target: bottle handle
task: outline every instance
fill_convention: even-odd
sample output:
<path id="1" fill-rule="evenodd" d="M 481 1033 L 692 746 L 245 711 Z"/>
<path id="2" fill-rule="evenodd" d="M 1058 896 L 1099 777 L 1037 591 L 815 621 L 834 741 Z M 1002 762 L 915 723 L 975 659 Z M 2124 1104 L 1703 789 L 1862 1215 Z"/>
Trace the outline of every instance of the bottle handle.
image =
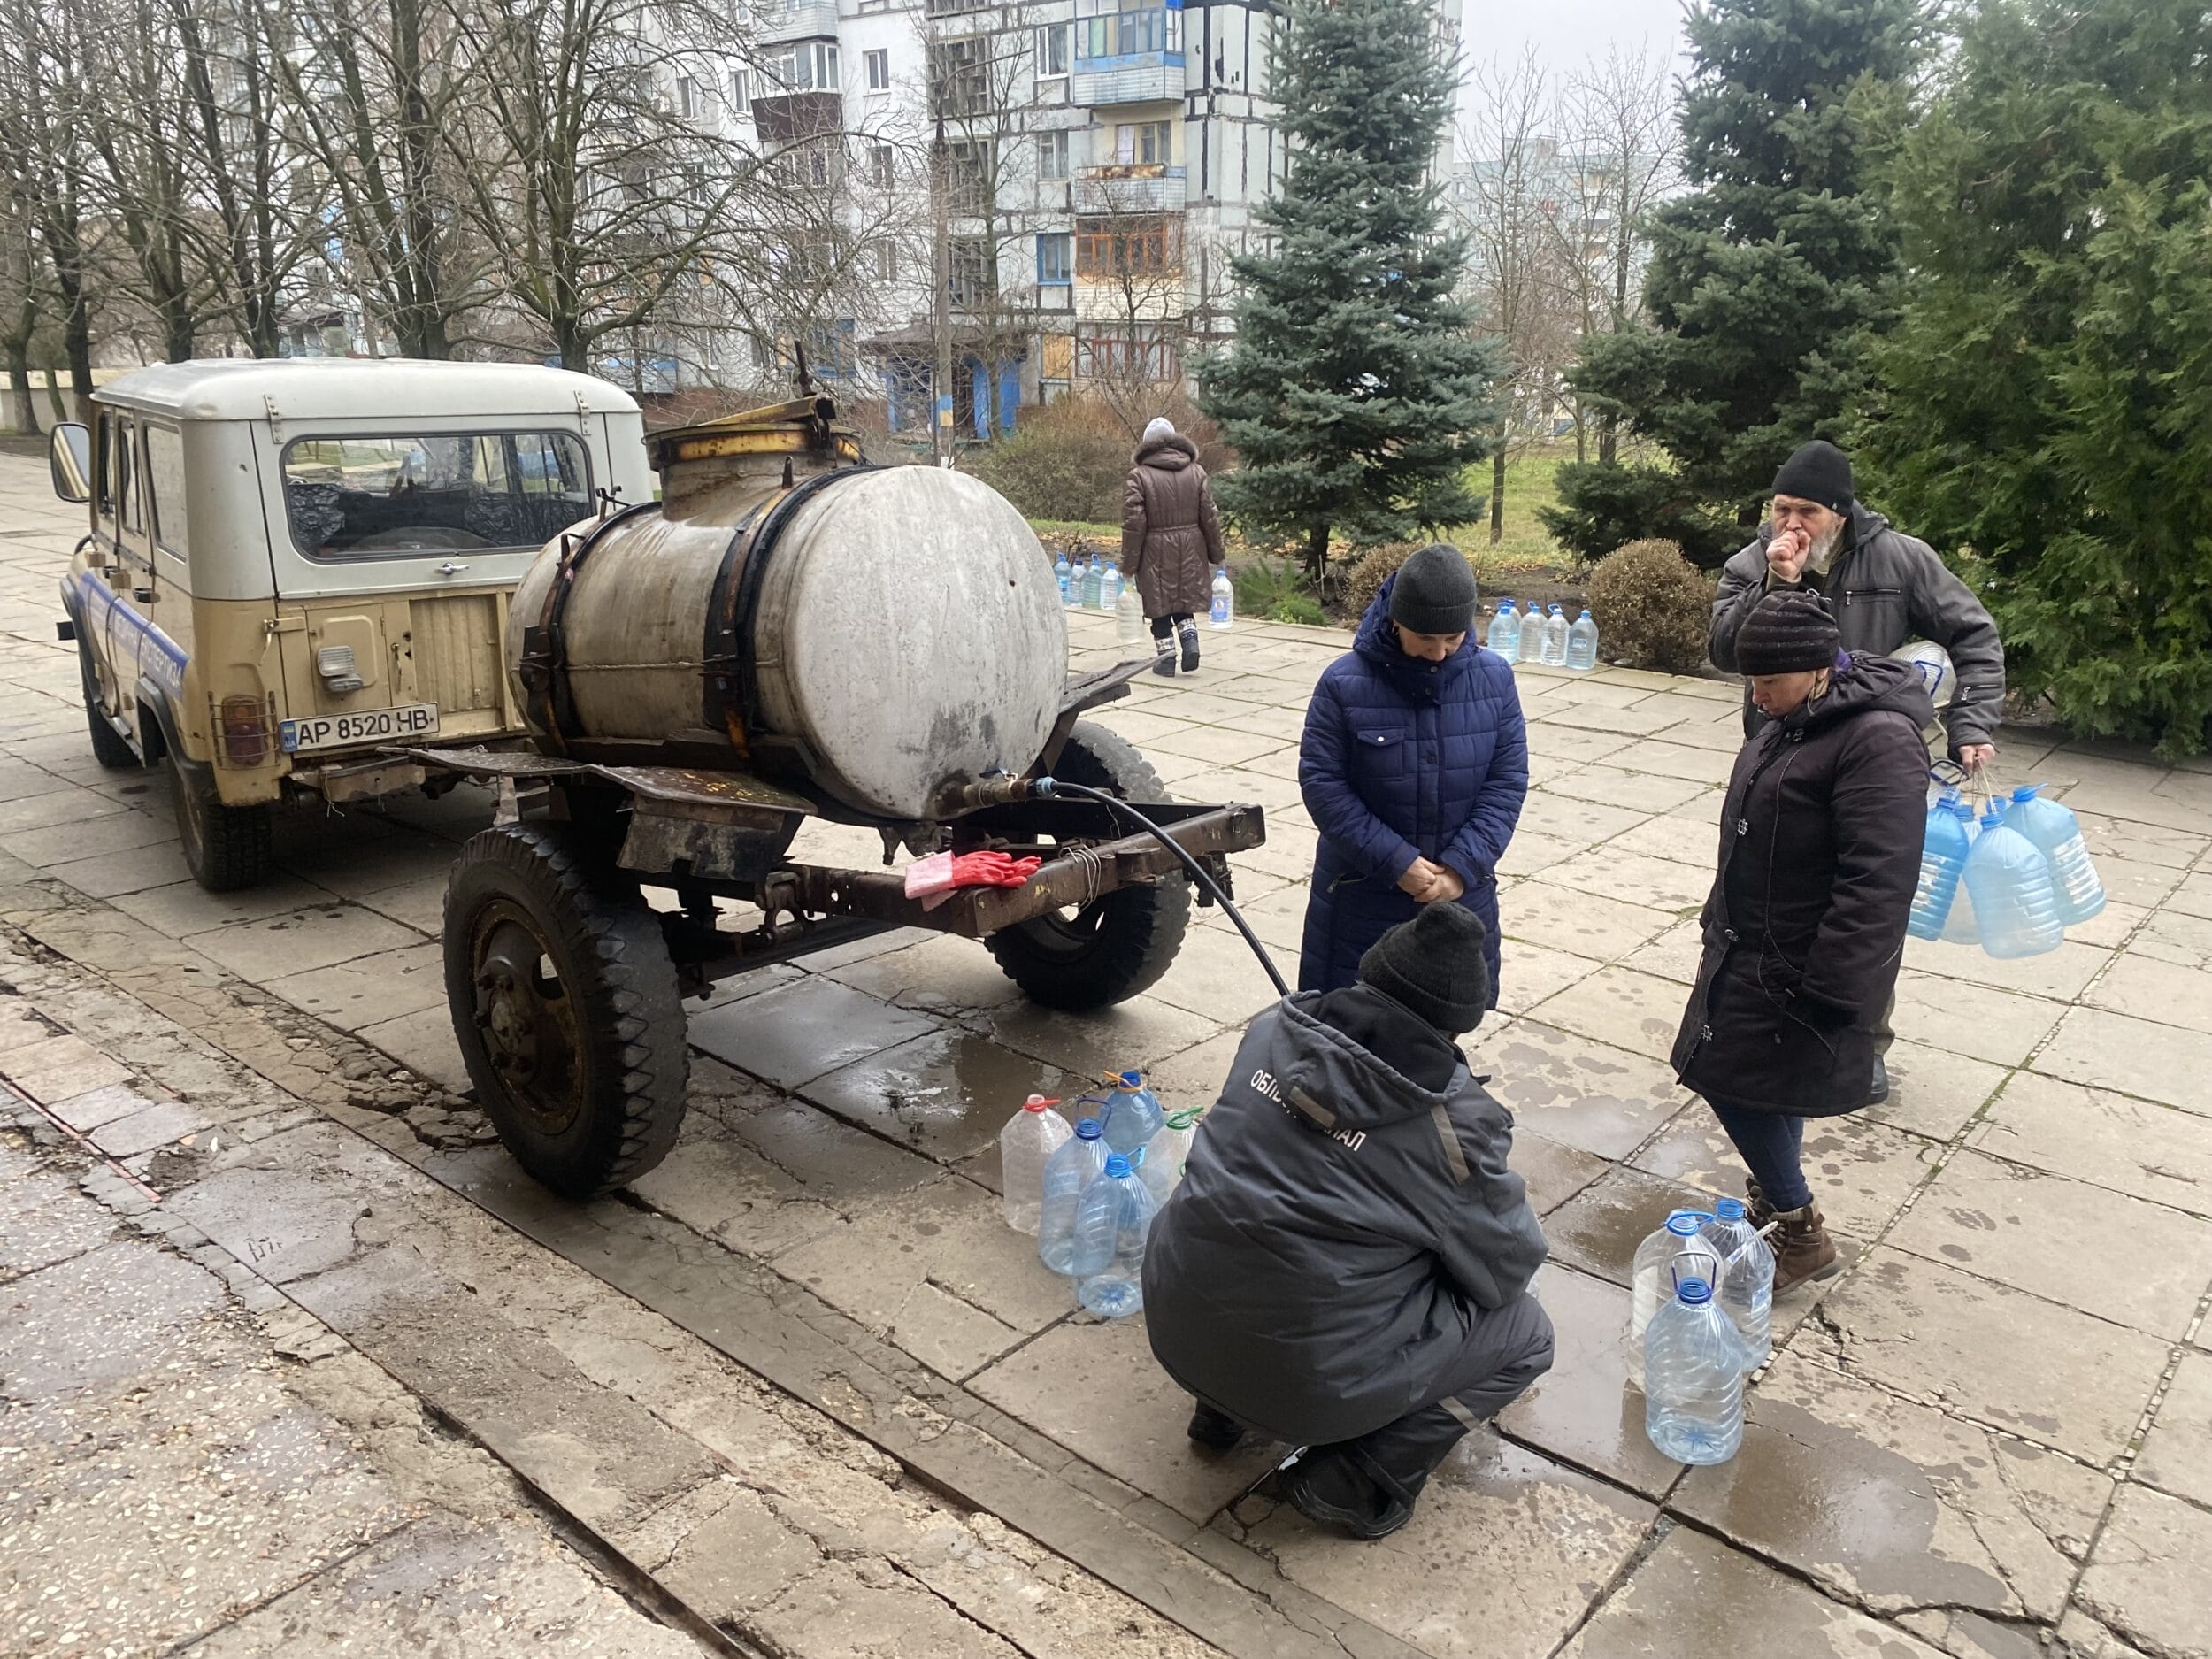
<path id="1" fill-rule="evenodd" d="M 1678 1252 L 1670 1260 L 1668 1267 L 1671 1288 L 1678 1294 L 1683 1277 L 1678 1265 L 1685 1261 L 1700 1260 L 1712 1263 L 1712 1271 L 1709 1273 L 1693 1272 L 1686 1276 L 1701 1279 L 1711 1287 L 1715 1295 L 1718 1295 L 1721 1270 L 1724 1264 L 1717 1253 L 1709 1249 L 1689 1249 Z"/>

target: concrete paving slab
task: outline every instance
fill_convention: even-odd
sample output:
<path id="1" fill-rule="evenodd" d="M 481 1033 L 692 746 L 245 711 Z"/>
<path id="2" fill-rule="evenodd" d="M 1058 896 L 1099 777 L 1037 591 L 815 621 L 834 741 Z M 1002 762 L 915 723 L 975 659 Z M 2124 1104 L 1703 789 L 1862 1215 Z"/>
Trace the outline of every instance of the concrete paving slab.
<path id="1" fill-rule="evenodd" d="M 191 935 L 184 943 L 242 979 L 266 987 L 281 979 L 361 957 L 421 944 L 421 936 L 388 918 L 351 905 L 332 901 L 274 917 L 223 926 Z"/>
<path id="2" fill-rule="evenodd" d="M 2212 1276 L 2212 1222 L 2108 1189 L 1964 1150 L 1955 1155 L 1886 1240 L 1890 1245 L 2158 1335 L 2177 1339 L 2188 1330 Z M 2127 1268 L 2116 1271 L 2109 1250 L 2084 1242 L 2125 1239 Z"/>
<path id="3" fill-rule="evenodd" d="M 2125 1448 L 2165 1366 L 2169 1348 L 2160 1340 L 2027 1293 L 1879 1246 L 1824 1298 L 1818 1337 L 1808 1352 L 1851 1375 L 1920 1399 L 1941 1401 L 1946 1408 L 2101 1466 Z M 2032 1354 L 2034 1364 L 1993 1365 L 1993 1355 Z"/>
<path id="4" fill-rule="evenodd" d="M 832 979 L 887 1002 L 920 1012 L 951 1016 L 997 1007 L 1020 999 L 1024 995 L 980 942 L 949 935 L 933 935 L 920 941 L 821 971 Z"/>
<path id="5" fill-rule="evenodd" d="M 45 1102 L 48 1110 L 61 1121 L 83 1133 L 144 1110 L 156 1103 L 154 1099 L 122 1084 L 109 1085 L 58 1102 Z"/>
<path id="6" fill-rule="evenodd" d="M 36 868 L 46 869 L 103 855 L 135 851 L 175 841 L 175 828 L 165 813 L 158 817 L 146 811 L 131 810 L 105 813 L 86 821 L 67 821 L 47 827 L 10 833 L 7 850 L 14 856 Z"/>
<path id="7" fill-rule="evenodd" d="M 1651 814 L 1646 810 L 1578 797 L 1549 789 L 1532 789 L 1525 801 L 1516 832 L 1532 831 L 1586 845 L 1617 835 L 1645 821 Z"/>
<path id="8" fill-rule="evenodd" d="M 1686 988 L 1694 984 L 1702 956 L 1702 927 L 1694 918 L 1678 923 L 1656 938 L 1621 959 L 1623 966 L 1676 982 Z"/>
<path id="9" fill-rule="evenodd" d="M 108 1241 L 118 1227 L 114 1214 L 81 1194 L 73 1183 L 23 1152 L 0 1143 L 0 1285 L 96 1249 Z"/>
<path id="10" fill-rule="evenodd" d="M 1482 1432 L 1470 1435 L 1431 1479 L 1411 1522 L 1392 1538 L 1355 1550 L 1281 1504 L 1250 1531 L 1250 1542 L 1274 1558 L 1285 1578 L 1371 1621 L 1435 1659 L 1494 1659 L 1494 1655 L 1549 1653 L 1575 1628 L 1599 1592 L 1633 1555 L 1655 1516 L 1654 1506 Z"/>
<path id="11" fill-rule="evenodd" d="M 941 1164 L 856 1128 L 804 1102 L 795 1100 L 738 1120 L 732 1127 L 737 1137 L 822 1201 L 844 1213 L 915 1188 L 943 1176 Z"/>
<path id="12" fill-rule="evenodd" d="M 2185 1348 L 2131 1472 L 2133 1478 L 2202 1506 L 2212 1508 L 2212 1354 L 2194 1348 Z"/>
<path id="13" fill-rule="evenodd" d="M 472 1089 L 453 1028 L 449 1009 L 441 1005 L 361 1027 L 355 1035 L 451 1093 L 468 1094 Z"/>
<path id="14" fill-rule="evenodd" d="M 158 844 L 73 860 L 49 867 L 44 873 L 89 896 L 104 898 L 171 885 L 191 879 L 180 846 L 172 841 Z"/>
<path id="15" fill-rule="evenodd" d="M 2167 898 L 2167 907 L 2171 910 L 2202 918 L 2212 918 L 2212 872 L 2198 871 L 2188 874 Z"/>
<path id="16" fill-rule="evenodd" d="M 1089 1086 L 1088 1081 L 1002 1047 L 984 1036 L 957 1031 L 936 1033 L 908 1041 L 814 1080 L 800 1090 L 804 1098 L 854 1125 L 944 1163 L 975 1156 L 993 1141 L 1018 1107 L 1033 1094 L 1071 1099 Z"/>
<path id="17" fill-rule="evenodd" d="M 2117 1091 L 2212 1115 L 2212 1096 L 2208 1096 L 2204 1080 L 2212 1075 L 2212 1035 L 2096 1009 L 2077 1007 L 2067 1012 L 2054 1038 L 2034 1061 L 2034 1071 L 2066 1080 Z"/>
<path id="18" fill-rule="evenodd" d="M 1893 1026 L 1898 1038 L 1932 1048 L 1958 1053 L 2007 1067 L 2018 1066 L 2056 1025 L 2067 1010 L 2062 1003 L 1906 969 L 1898 977 Z"/>
<path id="19" fill-rule="evenodd" d="M 1160 1002 L 1220 1025 L 1242 1024 L 1279 1000 L 1279 995 L 1244 938 L 1233 931 L 1195 927 L 1188 930 L 1173 965 L 1147 995 Z M 1271 949 L 1277 970 L 1294 990 L 1299 981 L 1299 959 L 1297 951 Z"/>
<path id="20" fill-rule="evenodd" d="M 941 1029 L 935 1018 L 896 1008 L 826 978 L 818 977 L 691 1015 L 689 1038 L 693 1047 L 785 1089 L 794 1088 L 851 1063 Z"/>
<path id="21" fill-rule="evenodd" d="M 40 772 L 56 787 L 0 802 L 0 835 L 10 837 L 54 826 L 80 825 L 102 817 L 130 810 L 128 804 Z"/>
<path id="22" fill-rule="evenodd" d="M 1672 858 L 1644 855 L 1606 843 L 1545 872 L 1544 880 L 1586 894 L 1594 893 L 1647 908 L 1671 912 L 1695 911 L 1704 904 L 1712 882 L 1710 872 Z"/>
<path id="23" fill-rule="evenodd" d="M 1500 926 L 1504 935 L 1603 962 L 1622 957 L 1674 926 L 1680 918 L 1671 912 L 1574 891 L 1540 876 L 1514 884 L 1500 895 Z"/>
<path id="24" fill-rule="evenodd" d="M 74 1035 L 64 1034 L 27 1043 L 0 1054 L 0 1073 L 26 1093 L 41 1101 L 60 1101 L 131 1080 L 129 1070 Z"/>
<path id="25" fill-rule="evenodd" d="M 1689 1529 L 1678 1528 L 1668 1535 L 1559 1655 L 1559 1659 L 1650 1659 L 1690 1653 L 1786 1652 L 1807 1659 L 1937 1659 L 1940 1650 L 1828 1598 L 1738 1550 Z"/>
<path id="26" fill-rule="evenodd" d="M 158 1102 L 134 1113 L 111 1120 L 91 1133 L 92 1143 L 112 1158 L 129 1159 L 192 1135 L 210 1126 L 210 1118 L 196 1107 L 180 1102 Z"/>
<path id="27" fill-rule="evenodd" d="M 2076 1592 L 2079 1603 L 2103 1624 L 2162 1659 L 2201 1659 L 2212 1651 L 2212 1576 L 2203 1567 L 2212 1557 L 2212 1513 L 2130 1482 L 2124 1486 Z"/>
<path id="28" fill-rule="evenodd" d="M 1664 1064 L 1672 1050 L 1686 1000 L 1680 984 L 1619 966 L 1604 966 L 1529 1010 L 1532 1020 Z"/>
<path id="29" fill-rule="evenodd" d="M 1865 1118 L 1946 1142 L 1983 1107 L 2010 1075 L 2006 1066 L 1967 1056 L 1947 1047 L 1933 1047 L 1901 1040 L 1893 1044 L 1886 1058 L 1892 1085 L 1889 1101 L 1863 1110 Z"/>
<path id="30" fill-rule="evenodd" d="M 2096 985 L 2089 987 L 2084 1000 L 2091 1005 L 2111 1011 L 2138 1014 L 2200 1033 L 2212 1034 L 2212 972 L 2131 950 L 2122 950 Z"/>
<path id="31" fill-rule="evenodd" d="M 1779 1356 L 1751 1394 L 1744 1445 L 1730 1463 L 1689 1471 L 1670 1505 L 1695 1522 L 1837 1594 L 1890 1615 L 1915 1608 L 1943 1605 L 2005 1617 L 2055 1620 L 2113 1488 L 2109 1476 L 2040 1447 L 1846 1376 L 1793 1351 Z"/>
<path id="32" fill-rule="evenodd" d="M 749 1626 L 775 1645 L 771 1651 L 800 1655 L 925 1654 L 944 1659 L 1022 1659 L 1020 1650 L 960 1613 L 926 1588 L 895 1572 L 832 1562 L 798 1582 L 749 1619 Z"/>
<path id="33" fill-rule="evenodd" d="M 1808 1120 L 1801 1155 L 1806 1178 L 1828 1225 L 1838 1232 L 1861 1238 L 1878 1237 L 1911 1194 L 1933 1171 L 1939 1150 L 1925 1141 L 1855 1115 Z M 1747 1171 L 1716 1118 L 1703 1106 L 1692 1106 L 1634 1155 L 1632 1163 L 1639 1170 L 1720 1196 L 1743 1197 Z"/>
<path id="34" fill-rule="evenodd" d="M 212 894 L 189 879 L 111 896 L 114 909 L 178 941 L 232 924 L 261 921 L 335 902 L 330 894 L 298 879 L 281 876 L 256 887 L 232 893 Z M 64 875 L 73 865 L 57 872 Z"/>
<path id="35" fill-rule="evenodd" d="M 1064 1014 L 1024 1002 L 993 1011 L 979 1022 L 998 1042 L 1075 1074 L 1095 1079 L 1131 1068 L 1148 1070 L 1151 1056 L 1178 1054 L 1221 1029 L 1225 1022 L 1177 1009 L 1147 994 L 1109 1010 L 1089 1014 Z"/>
<path id="36" fill-rule="evenodd" d="M 2002 1158 L 2200 1215 L 2212 1215 L 2212 1119 L 2169 1106 L 2023 1071 L 2012 1076 L 1966 1144 Z"/>
<path id="37" fill-rule="evenodd" d="M 1582 849 L 1582 841 L 1537 831 L 1517 828 L 1497 867 L 1500 876 L 1517 878 L 1534 875 L 1577 856 Z"/>
<path id="38" fill-rule="evenodd" d="M 1490 1075 L 1489 1090 L 1509 1107 L 1521 1125 L 1555 1141 L 1609 1158 L 1622 1158 L 1692 1100 L 1663 1064 L 1624 1049 L 1595 1044 L 1536 1020 L 1524 1018 L 1494 1027 L 1487 1023 L 1463 1044 L 1474 1071 Z"/>
<path id="39" fill-rule="evenodd" d="M 1555 1351 L 1552 1367 L 1530 1390 L 1500 1414 L 1496 1426 L 1508 1437 L 1563 1463 L 1602 1476 L 1655 1501 L 1663 1498 L 1682 1469 L 1653 1448 L 1646 1432 L 1646 1397 L 1628 1382 L 1624 1342 L 1631 1310 L 1626 1288 L 1552 1262 L 1540 1270 L 1532 1290 L 1554 1324 Z"/>
<path id="40" fill-rule="evenodd" d="M 1910 968 L 1941 978 L 1962 980 L 2062 1002 L 2078 998 L 2094 978 L 2113 964 L 2112 951 L 2070 937 L 2054 950 L 2024 958 L 2000 959 L 1990 957 L 1978 947 L 1909 939 L 1904 960 Z"/>
<path id="41" fill-rule="evenodd" d="M 632 1183 L 629 1190 L 649 1207 L 732 1248 L 752 1256 L 770 1257 L 819 1235 L 838 1225 L 844 1192 L 809 1185 L 739 1138 L 728 1126 L 695 1112 L 686 1118 L 676 1146 L 660 1165 Z"/>
<path id="42" fill-rule="evenodd" d="M 443 1014 L 448 1007 L 442 947 L 427 942 L 383 952 L 270 981 L 267 989 L 286 1001 L 342 1030 L 354 1031 L 433 1008 Z"/>
<path id="43" fill-rule="evenodd" d="M 1523 1178 L 1529 1203 L 1540 1217 L 1559 1208 L 1604 1174 L 1612 1165 L 1606 1160 L 1523 1128 L 1514 1133 L 1508 1166 Z"/>
<path id="44" fill-rule="evenodd" d="M 1618 1166 L 1545 1219 L 1544 1229 L 1555 1260 L 1624 1287 L 1629 1285 L 1634 1249 L 1677 1209 L 1709 1210 L 1709 1194 L 1700 1188 L 1653 1176 L 1624 1165 Z"/>

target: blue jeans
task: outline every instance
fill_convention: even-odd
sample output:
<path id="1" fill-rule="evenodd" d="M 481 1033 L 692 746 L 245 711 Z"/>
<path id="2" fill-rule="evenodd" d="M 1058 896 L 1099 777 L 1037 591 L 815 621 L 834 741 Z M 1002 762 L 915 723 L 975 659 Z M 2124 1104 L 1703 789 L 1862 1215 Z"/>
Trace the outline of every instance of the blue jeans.
<path id="1" fill-rule="evenodd" d="M 1710 1104 L 1713 1111 L 1761 1188 L 1766 1202 L 1778 1211 L 1796 1210 L 1810 1202 L 1811 1194 L 1801 1169 L 1801 1155 L 1804 1119 L 1797 1116 Z"/>

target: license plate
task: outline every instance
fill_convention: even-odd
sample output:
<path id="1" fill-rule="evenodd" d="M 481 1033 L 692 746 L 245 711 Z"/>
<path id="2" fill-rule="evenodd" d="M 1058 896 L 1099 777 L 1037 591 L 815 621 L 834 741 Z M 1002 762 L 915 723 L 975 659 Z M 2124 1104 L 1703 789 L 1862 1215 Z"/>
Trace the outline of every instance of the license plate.
<path id="1" fill-rule="evenodd" d="M 438 705 L 426 703 L 285 720 L 280 723 L 280 744 L 285 752 L 291 753 L 435 735 L 439 729 Z"/>

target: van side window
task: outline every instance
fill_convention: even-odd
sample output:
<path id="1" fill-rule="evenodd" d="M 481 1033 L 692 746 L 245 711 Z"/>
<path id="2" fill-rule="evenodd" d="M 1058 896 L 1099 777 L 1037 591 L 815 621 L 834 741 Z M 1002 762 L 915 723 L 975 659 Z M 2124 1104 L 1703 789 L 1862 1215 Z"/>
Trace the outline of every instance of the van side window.
<path id="1" fill-rule="evenodd" d="M 288 444 L 280 459 L 287 516 L 295 547 L 311 559 L 406 557 L 459 550 L 535 548 L 591 511 L 590 474 L 584 446 L 571 434 L 483 433 L 406 436 L 302 438 Z"/>
<path id="2" fill-rule="evenodd" d="M 94 481 L 98 515 L 103 519 L 112 520 L 115 516 L 116 500 L 113 481 L 113 461 L 116 441 L 117 419 L 111 411 L 103 411 L 97 416 L 95 432 L 96 453 L 94 463 Z"/>
<path id="3" fill-rule="evenodd" d="M 149 424 L 143 430 L 146 450 L 149 500 L 156 538 L 163 549 L 180 558 L 186 557 L 189 546 L 181 434 L 173 429 Z"/>
<path id="4" fill-rule="evenodd" d="M 117 515 L 124 528 L 134 532 L 141 531 L 143 526 L 136 481 L 133 438 L 134 425 L 127 419 L 119 417 L 114 422 L 113 462 L 113 480 Z"/>

